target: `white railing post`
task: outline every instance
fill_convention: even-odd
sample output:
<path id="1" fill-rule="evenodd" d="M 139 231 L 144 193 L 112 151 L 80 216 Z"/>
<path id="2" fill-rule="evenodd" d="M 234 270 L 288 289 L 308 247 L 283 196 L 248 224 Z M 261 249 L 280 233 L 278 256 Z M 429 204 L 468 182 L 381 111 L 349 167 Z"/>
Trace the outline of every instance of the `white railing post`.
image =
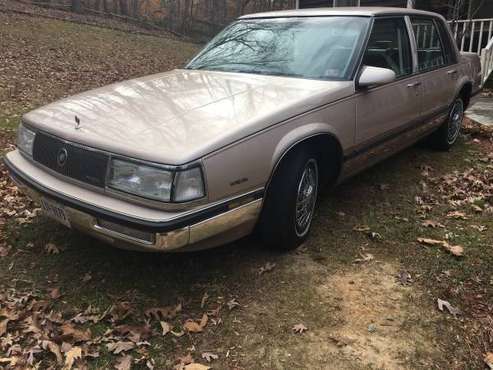
<path id="1" fill-rule="evenodd" d="M 480 56 L 482 72 L 482 83 L 483 85 L 493 72 L 493 18 L 488 19 L 473 19 L 449 21 L 456 42 L 460 51 L 463 52 L 467 49 L 470 52 L 476 53 Z M 487 46 L 483 48 L 484 39 L 487 34 Z M 466 46 L 466 37 L 469 37 L 468 43 Z"/>

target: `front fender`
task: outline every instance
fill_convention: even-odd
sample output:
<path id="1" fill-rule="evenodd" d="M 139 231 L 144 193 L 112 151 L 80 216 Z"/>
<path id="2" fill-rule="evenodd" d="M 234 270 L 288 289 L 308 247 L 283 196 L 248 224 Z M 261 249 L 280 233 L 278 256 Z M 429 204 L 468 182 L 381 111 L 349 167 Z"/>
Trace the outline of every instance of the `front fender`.
<path id="1" fill-rule="evenodd" d="M 334 127 L 325 123 L 312 123 L 297 127 L 285 134 L 281 139 L 276 146 L 272 157 L 271 164 L 273 171 L 282 158 L 291 148 L 305 140 L 318 135 L 330 135 L 339 142 L 337 133 Z"/>

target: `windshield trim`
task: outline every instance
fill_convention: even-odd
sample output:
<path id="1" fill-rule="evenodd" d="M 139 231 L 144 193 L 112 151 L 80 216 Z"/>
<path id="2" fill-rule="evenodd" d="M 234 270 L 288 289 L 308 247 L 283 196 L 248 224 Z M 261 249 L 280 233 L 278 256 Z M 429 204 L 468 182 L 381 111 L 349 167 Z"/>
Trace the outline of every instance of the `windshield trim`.
<path id="1" fill-rule="evenodd" d="M 299 15 L 295 16 L 284 16 L 262 17 L 254 18 L 256 17 L 239 18 L 228 25 L 213 38 L 183 67 L 188 70 L 235 73 L 248 74 L 253 74 L 278 77 L 302 79 L 320 81 L 351 81 L 355 78 L 363 51 L 366 45 L 373 22 L 373 16 L 365 15 L 312 15 L 308 16 Z M 272 19 L 287 19 L 291 20 L 297 18 L 334 18 L 332 17 L 343 18 L 370 18 L 371 20 L 366 24 L 366 28 L 362 29 L 362 34 L 360 38 L 357 42 L 349 63 L 347 67 L 347 72 L 344 77 L 319 78 L 293 75 L 272 73 L 258 73 L 242 71 L 227 71 L 205 68 L 194 68 L 192 65 L 214 40 L 217 36 L 234 25 L 239 23 L 255 21 L 266 21 Z"/>

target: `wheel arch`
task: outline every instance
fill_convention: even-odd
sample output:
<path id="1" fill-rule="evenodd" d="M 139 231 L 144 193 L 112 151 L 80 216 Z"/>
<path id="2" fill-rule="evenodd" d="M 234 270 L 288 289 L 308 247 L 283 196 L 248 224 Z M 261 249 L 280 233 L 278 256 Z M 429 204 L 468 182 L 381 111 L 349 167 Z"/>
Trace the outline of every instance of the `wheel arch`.
<path id="1" fill-rule="evenodd" d="M 289 133 L 284 137 L 280 141 L 276 147 L 272 160 L 271 172 L 265 188 L 267 193 L 274 177 L 282 162 L 289 159 L 290 155 L 303 148 L 308 147 L 316 152 L 319 163 L 319 167 L 321 187 L 328 184 L 335 184 L 341 172 L 343 159 L 343 152 L 341 143 L 336 134 L 325 124 L 312 124 L 304 127 L 304 132 L 301 134 L 295 130 Z"/>

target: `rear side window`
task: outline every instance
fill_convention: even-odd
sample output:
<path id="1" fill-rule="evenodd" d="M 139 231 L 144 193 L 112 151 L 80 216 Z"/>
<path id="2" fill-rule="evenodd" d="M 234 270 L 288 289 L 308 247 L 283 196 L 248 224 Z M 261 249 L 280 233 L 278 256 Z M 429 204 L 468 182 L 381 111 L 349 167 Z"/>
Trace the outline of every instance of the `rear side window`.
<path id="1" fill-rule="evenodd" d="M 412 58 L 409 37 L 404 19 L 400 17 L 395 18 L 375 19 L 368 45 L 363 60 L 364 65 L 390 69 L 395 72 L 397 77 L 405 76 L 412 73 Z"/>
<path id="2" fill-rule="evenodd" d="M 429 71 L 444 66 L 448 64 L 439 32 L 433 19 L 412 17 L 411 19 L 418 52 L 418 70 L 421 72 Z"/>

